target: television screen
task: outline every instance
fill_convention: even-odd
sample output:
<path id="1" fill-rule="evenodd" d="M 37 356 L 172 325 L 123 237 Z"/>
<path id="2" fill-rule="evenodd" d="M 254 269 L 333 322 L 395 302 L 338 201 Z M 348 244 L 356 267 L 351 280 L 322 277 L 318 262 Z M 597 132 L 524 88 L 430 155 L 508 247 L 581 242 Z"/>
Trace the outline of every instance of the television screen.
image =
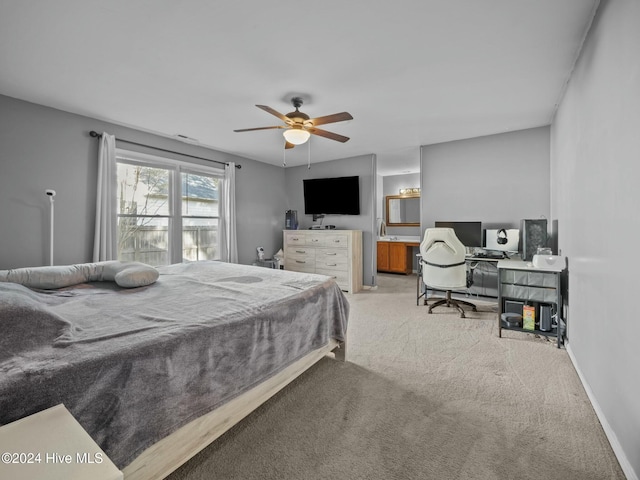
<path id="1" fill-rule="evenodd" d="M 482 247 L 482 226 L 481 222 L 448 222 L 438 221 L 434 223 L 436 228 L 453 228 L 456 235 L 465 247 Z"/>
<path id="2" fill-rule="evenodd" d="M 314 179 L 303 179 L 305 214 L 333 214 L 356 215 L 360 215 L 359 188 L 359 176 L 351 176 L 347 177 L 324 178 Z"/>

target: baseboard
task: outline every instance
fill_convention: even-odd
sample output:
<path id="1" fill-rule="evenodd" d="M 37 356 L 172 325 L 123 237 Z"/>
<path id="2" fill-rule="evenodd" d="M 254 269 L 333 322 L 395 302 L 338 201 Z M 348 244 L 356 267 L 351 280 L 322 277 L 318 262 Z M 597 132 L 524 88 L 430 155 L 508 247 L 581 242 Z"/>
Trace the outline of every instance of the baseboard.
<path id="1" fill-rule="evenodd" d="M 607 437 L 625 475 L 628 480 L 640 480 L 637 474 L 628 460 L 619 442 L 615 433 L 608 422 L 593 393 L 588 383 L 582 373 L 575 358 L 568 342 L 564 345 L 567 352 L 591 403 Z"/>

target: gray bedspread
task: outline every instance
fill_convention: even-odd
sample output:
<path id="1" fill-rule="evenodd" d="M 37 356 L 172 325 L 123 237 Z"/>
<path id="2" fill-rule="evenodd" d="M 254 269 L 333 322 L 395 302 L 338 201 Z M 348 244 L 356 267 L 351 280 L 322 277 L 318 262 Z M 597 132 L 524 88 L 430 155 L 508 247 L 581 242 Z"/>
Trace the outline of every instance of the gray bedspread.
<path id="1" fill-rule="evenodd" d="M 336 283 L 329 277 L 216 262 L 198 262 L 159 267 L 160 277 L 154 285 L 125 290 L 110 282 L 89 283 L 57 290 L 35 291 L 14 283 L 0 283 L 0 424 L 5 424 L 62 402 L 113 461 L 122 469 L 146 448 L 190 421 L 212 410 L 278 372 L 312 350 L 327 344 L 331 337 L 343 341 L 347 326 L 348 302 Z"/>

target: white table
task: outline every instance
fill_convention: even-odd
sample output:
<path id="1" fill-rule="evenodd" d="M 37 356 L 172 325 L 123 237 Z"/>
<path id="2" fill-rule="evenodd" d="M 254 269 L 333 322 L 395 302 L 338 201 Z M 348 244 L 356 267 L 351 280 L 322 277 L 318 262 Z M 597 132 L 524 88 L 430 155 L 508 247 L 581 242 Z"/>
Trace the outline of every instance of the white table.
<path id="1" fill-rule="evenodd" d="M 123 475 L 64 406 L 61 404 L 0 427 L 0 479 L 26 480 L 123 480 Z"/>

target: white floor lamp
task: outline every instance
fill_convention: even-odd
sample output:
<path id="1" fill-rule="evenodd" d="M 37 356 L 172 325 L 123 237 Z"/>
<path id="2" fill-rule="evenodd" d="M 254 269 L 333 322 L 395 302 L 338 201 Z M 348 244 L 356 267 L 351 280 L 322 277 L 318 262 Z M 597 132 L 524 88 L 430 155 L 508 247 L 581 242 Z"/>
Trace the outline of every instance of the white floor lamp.
<path id="1" fill-rule="evenodd" d="M 54 264 L 53 260 L 54 244 L 54 198 L 56 194 L 55 190 L 48 189 L 44 191 L 49 198 L 50 202 L 50 265 L 53 266 Z"/>

